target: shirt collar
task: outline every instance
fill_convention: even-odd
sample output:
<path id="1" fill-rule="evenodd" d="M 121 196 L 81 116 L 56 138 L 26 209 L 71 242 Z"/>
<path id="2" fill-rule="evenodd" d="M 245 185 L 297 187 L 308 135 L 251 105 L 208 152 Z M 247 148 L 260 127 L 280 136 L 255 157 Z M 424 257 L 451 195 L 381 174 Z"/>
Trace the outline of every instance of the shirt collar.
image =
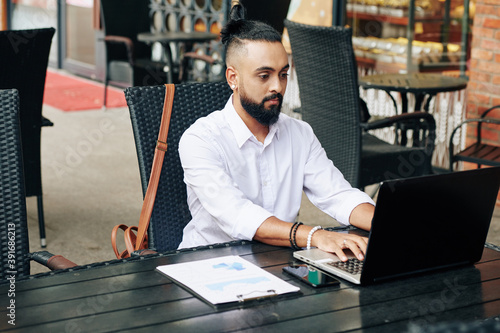
<path id="1" fill-rule="evenodd" d="M 252 132 L 248 128 L 236 111 L 233 105 L 232 101 L 233 95 L 231 95 L 224 108 L 224 112 L 226 116 L 226 119 L 236 139 L 239 148 L 241 148 L 245 142 L 254 136 Z M 270 126 L 268 134 L 265 141 L 266 142 L 270 143 L 275 135 L 278 140 L 279 127 L 280 119 L 278 122 Z"/>

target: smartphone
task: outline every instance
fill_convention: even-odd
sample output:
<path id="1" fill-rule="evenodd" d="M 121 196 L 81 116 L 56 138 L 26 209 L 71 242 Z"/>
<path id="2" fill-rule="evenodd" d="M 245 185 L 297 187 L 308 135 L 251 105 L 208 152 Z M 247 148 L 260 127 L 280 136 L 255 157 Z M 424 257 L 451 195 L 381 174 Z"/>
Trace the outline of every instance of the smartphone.
<path id="1" fill-rule="evenodd" d="M 340 285 L 340 281 L 334 277 L 323 272 L 313 267 L 306 264 L 294 264 L 282 268 L 284 272 L 315 288 L 320 287 L 336 285 Z"/>

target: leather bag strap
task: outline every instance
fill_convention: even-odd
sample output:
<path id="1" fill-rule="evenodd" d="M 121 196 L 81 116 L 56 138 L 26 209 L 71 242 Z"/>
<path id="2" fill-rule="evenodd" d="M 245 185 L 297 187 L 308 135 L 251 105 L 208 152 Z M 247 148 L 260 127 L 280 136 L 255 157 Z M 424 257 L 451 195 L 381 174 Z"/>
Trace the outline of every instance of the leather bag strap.
<path id="1" fill-rule="evenodd" d="M 119 224 L 114 227 L 111 234 L 111 239 L 113 250 L 117 258 L 124 258 L 128 257 L 128 252 L 125 250 L 120 253 L 117 247 L 117 241 L 116 237 L 119 229 L 123 230 L 125 232 L 128 227 L 128 226 L 124 224 Z"/>
<path id="2" fill-rule="evenodd" d="M 150 177 L 143 204 L 140 217 L 135 245 L 135 250 L 140 250 L 145 239 L 151 216 L 156 196 L 160 176 L 165 153 L 167 150 L 167 140 L 172 109 L 174 98 L 175 88 L 175 84 L 165 84 L 166 89 L 162 116 L 160 128 L 151 171 Z"/>

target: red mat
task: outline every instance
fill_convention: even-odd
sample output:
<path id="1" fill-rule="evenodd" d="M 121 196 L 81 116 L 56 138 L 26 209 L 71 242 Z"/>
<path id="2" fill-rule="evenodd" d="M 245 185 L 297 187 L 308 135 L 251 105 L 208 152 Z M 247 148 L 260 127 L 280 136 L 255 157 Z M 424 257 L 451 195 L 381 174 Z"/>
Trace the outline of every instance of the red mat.
<path id="1" fill-rule="evenodd" d="M 104 95 L 104 85 L 99 83 L 88 80 L 53 72 L 48 69 L 46 79 L 43 103 L 64 111 L 76 111 L 98 109 L 102 108 Z M 108 86 L 107 101 L 107 108 L 121 107 L 126 106 L 123 90 Z"/>

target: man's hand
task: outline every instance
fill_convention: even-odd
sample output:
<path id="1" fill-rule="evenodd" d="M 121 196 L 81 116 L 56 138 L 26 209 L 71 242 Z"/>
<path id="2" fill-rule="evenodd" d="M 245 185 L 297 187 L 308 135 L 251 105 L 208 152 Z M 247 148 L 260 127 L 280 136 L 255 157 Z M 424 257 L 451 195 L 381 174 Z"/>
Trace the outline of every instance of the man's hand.
<path id="1" fill-rule="evenodd" d="M 360 260 L 364 260 L 364 254 L 366 253 L 368 238 L 352 234 L 347 234 L 334 232 L 330 232 L 323 230 L 319 230 L 313 235 L 312 244 L 322 250 L 328 252 L 334 253 L 343 261 L 348 260 L 343 250 L 349 250 Z M 352 210 L 350 217 L 350 223 L 354 226 L 369 231 L 371 228 L 371 223 L 373 216 L 375 207 L 367 203 L 359 205 Z"/>
<path id="2" fill-rule="evenodd" d="M 364 255 L 366 252 L 368 238 L 352 234 L 343 233 L 326 231 L 327 230 L 318 230 L 313 234 L 312 241 L 312 245 L 324 251 L 334 253 L 343 261 L 347 261 L 347 257 L 344 252 L 344 250 L 349 250 L 360 260 L 364 260 Z"/>
<path id="3" fill-rule="evenodd" d="M 352 234 L 339 233 L 335 232 L 330 232 L 323 230 L 319 230 L 314 233 L 312 239 L 312 244 L 322 250 L 328 252 L 334 253 L 343 261 L 348 260 L 343 250 L 349 250 L 360 260 L 364 260 L 364 254 L 366 253 L 368 238 Z M 369 231 L 371 228 L 371 222 L 373 218 L 375 207 L 368 203 L 364 203 L 355 207 L 351 213 L 350 218 L 350 224 L 359 228 Z"/>

